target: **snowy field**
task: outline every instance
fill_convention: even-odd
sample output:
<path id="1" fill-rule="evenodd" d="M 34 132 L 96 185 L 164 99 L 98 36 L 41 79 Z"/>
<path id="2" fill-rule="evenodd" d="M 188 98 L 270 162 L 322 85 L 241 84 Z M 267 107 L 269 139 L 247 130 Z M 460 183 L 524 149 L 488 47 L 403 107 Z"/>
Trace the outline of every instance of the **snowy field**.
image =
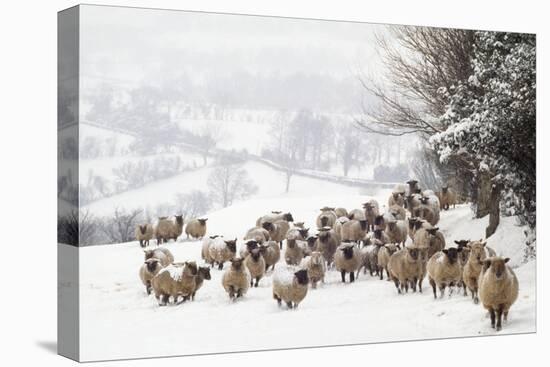
<path id="1" fill-rule="evenodd" d="M 460 294 L 435 300 L 425 279 L 423 293 L 397 294 L 393 283 L 361 274 L 355 283 L 340 284 L 340 274 L 333 270 L 329 271 L 326 284 L 310 291 L 298 309 L 292 311 L 278 307 L 271 294 L 271 271 L 261 280 L 258 288 L 250 289 L 244 299 L 231 303 L 221 284 L 222 271 L 212 269 L 212 280 L 206 281 L 194 301 L 176 306 L 159 307 L 154 296 L 147 296 L 138 276 L 138 270 L 143 261 L 143 253 L 138 244 L 134 243 L 80 248 L 80 340 L 82 360 L 129 358 L 314 346 L 484 335 L 495 335 L 483 308 Z M 208 233 L 241 238 L 258 216 L 271 210 L 289 210 L 297 221 L 304 221 L 312 227 L 320 206 L 328 205 L 356 208 L 369 197 L 354 193 L 322 194 L 313 189 L 312 195 L 282 195 L 258 197 L 209 214 Z M 523 242 L 522 227 L 515 226 L 514 218 L 504 218 L 496 233 L 489 240 L 489 245 L 499 253 L 511 257 L 520 285 L 519 298 L 511 310 L 509 321 L 498 334 L 535 332 L 535 261 L 521 265 Z M 471 220 L 471 212 L 467 206 L 461 206 L 443 213 L 439 226 L 445 234 L 448 245 L 455 239 L 482 239 L 487 218 Z M 178 261 L 195 260 L 200 263 L 200 241 L 180 241 L 166 244 Z M 386 202 L 387 192 L 381 192 L 375 196 L 382 203 Z"/>

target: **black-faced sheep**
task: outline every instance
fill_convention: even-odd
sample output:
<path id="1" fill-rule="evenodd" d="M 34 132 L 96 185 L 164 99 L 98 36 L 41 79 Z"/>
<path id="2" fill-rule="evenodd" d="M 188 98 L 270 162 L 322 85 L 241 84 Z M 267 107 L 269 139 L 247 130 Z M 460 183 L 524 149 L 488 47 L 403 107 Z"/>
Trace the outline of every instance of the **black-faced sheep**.
<path id="1" fill-rule="evenodd" d="M 181 266 L 177 266 L 171 265 L 162 269 L 152 280 L 152 286 L 156 297 L 160 306 L 166 305 L 168 303 L 170 295 L 172 298 L 174 303 L 177 302 L 178 296 L 182 296 L 184 301 L 190 298 L 196 286 L 196 277 L 198 272 L 198 268 L 195 262 L 186 262 Z"/>
<path id="2" fill-rule="evenodd" d="M 298 265 L 301 261 L 304 256 L 303 248 L 298 244 L 302 240 L 289 241 L 287 240 L 284 257 L 285 261 L 288 265 Z"/>
<path id="3" fill-rule="evenodd" d="M 373 199 L 372 199 L 367 202 L 363 203 L 364 213 L 369 225 L 369 230 L 374 230 L 375 228 L 375 222 L 374 224 L 375 219 L 379 214 L 379 206 L 377 201 Z"/>
<path id="4" fill-rule="evenodd" d="M 336 249 L 340 244 L 341 240 L 338 234 L 334 230 L 329 227 L 324 227 L 319 229 L 316 247 L 317 251 L 321 252 L 329 268 L 333 262 L 334 256 Z"/>
<path id="5" fill-rule="evenodd" d="M 447 185 L 443 186 L 440 192 L 439 191 L 437 196 L 438 196 L 440 203 L 440 208 L 443 210 L 448 210 L 452 204 L 453 208 L 456 206 L 456 195 L 454 191 L 447 186 L 445 186 Z"/>
<path id="6" fill-rule="evenodd" d="M 388 269 L 392 280 L 393 280 L 399 294 L 401 294 L 408 291 L 410 285 L 415 292 L 416 290 L 416 285 L 418 282 L 421 291 L 422 261 L 422 257 L 421 250 L 413 246 L 411 247 L 407 247 L 394 253 L 390 258 L 388 265 Z"/>
<path id="7" fill-rule="evenodd" d="M 199 266 L 196 279 L 195 281 L 196 283 L 195 288 L 192 293 L 191 296 L 191 300 L 194 301 L 196 293 L 202 286 L 204 282 L 204 280 L 211 280 L 210 267 L 206 266 Z"/>
<path id="8" fill-rule="evenodd" d="M 257 219 L 256 223 L 256 227 L 260 227 L 261 228 L 263 223 L 268 221 L 269 222 L 274 223 L 279 220 L 283 220 L 287 222 L 292 222 L 295 220 L 290 212 L 285 213 L 279 212 L 277 211 L 263 216 Z"/>
<path id="9" fill-rule="evenodd" d="M 226 292 L 228 293 L 230 300 L 235 300 L 243 296 L 247 293 L 251 279 L 250 273 L 249 272 L 244 264 L 244 259 L 240 258 L 234 258 L 230 260 L 232 265 L 228 268 L 227 268 L 223 275 L 222 280 L 222 284 Z"/>
<path id="10" fill-rule="evenodd" d="M 434 298 L 437 298 L 437 289 L 440 289 L 440 297 L 444 296 L 445 287 L 449 287 L 451 295 L 453 287 L 461 285 L 462 267 L 459 260 L 459 255 L 462 249 L 458 248 L 449 248 L 437 252 L 432 256 L 430 258 L 427 264 L 428 279 L 433 290 Z"/>
<path id="11" fill-rule="evenodd" d="M 260 245 L 260 249 L 264 258 L 266 265 L 266 272 L 270 266 L 274 269 L 275 265 L 280 259 L 280 247 L 275 241 L 269 241 Z"/>
<path id="12" fill-rule="evenodd" d="M 257 287 L 259 282 L 264 275 L 266 270 L 266 263 L 263 256 L 262 257 L 262 252 L 260 248 L 256 248 L 251 250 L 247 257 L 246 257 L 244 261 L 245 265 L 249 272 L 251 277 L 250 282 L 250 286 Z"/>
<path id="13" fill-rule="evenodd" d="M 385 233 L 387 235 L 389 243 L 400 244 L 404 246 L 407 239 L 408 231 L 407 223 L 403 220 L 392 220 L 387 222 Z"/>
<path id="14" fill-rule="evenodd" d="M 303 269 L 298 270 L 296 267 L 283 266 L 277 268 L 273 276 L 273 297 L 277 302 L 280 307 L 282 302 L 285 302 L 289 309 L 296 309 L 301 302 L 306 297 L 308 289 L 308 284 L 309 280 L 307 270 Z"/>
<path id="15" fill-rule="evenodd" d="M 492 257 L 484 261 L 483 270 L 479 280 L 479 297 L 483 306 L 489 311 L 491 320 L 491 326 L 498 331 L 502 329 L 502 317 L 506 321 L 511 306 L 518 298 L 519 287 L 518 280 L 513 270 L 506 264 L 510 258 Z"/>
<path id="16" fill-rule="evenodd" d="M 469 254 L 468 260 L 465 265 L 463 271 L 463 281 L 470 291 L 472 296 L 473 301 L 476 305 L 479 301 L 478 296 L 478 281 L 481 273 L 483 261 L 488 257 L 485 250 L 486 242 L 478 241 L 471 241 L 467 246 L 470 253 Z"/>
<path id="17" fill-rule="evenodd" d="M 345 282 L 346 273 L 349 273 L 349 279 L 350 283 L 354 282 L 355 278 L 355 273 L 359 268 L 361 264 L 361 256 L 360 252 L 356 243 L 352 242 L 347 242 L 341 244 L 337 249 L 334 255 L 334 263 L 337 271 L 341 273 L 342 282 L 346 283 Z"/>
<path id="18" fill-rule="evenodd" d="M 149 242 L 153 237 L 154 233 L 154 229 L 152 225 L 150 224 L 143 224 L 136 226 L 135 232 L 135 236 L 136 240 L 138 240 L 140 245 L 142 248 L 148 246 L 149 246 Z"/>
<path id="19" fill-rule="evenodd" d="M 206 234 L 207 229 L 206 222 L 209 218 L 199 218 L 197 219 L 193 219 L 188 222 L 185 228 L 185 232 L 187 236 L 187 238 L 191 238 L 189 237 L 195 238 L 202 239 Z"/>
<path id="20" fill-rule="evenodd" d="M 209 255 L 213 262 L 218 264 L 218 269 L 222 270 L 225 262 L 230 261 L 235 257 L 236 253 L 236 245 L 237 239 L 231 240 L 225 240 L 222 236 L 214 238 L 209 247 Z"/>
<path id="21" fill-rule="evenodd" d="M 148 295 L 151 293 L 152 287 L 151 281 L 155 275 L 159 274 L 158 273 L 163 267 L 159 259 L 155 258 L 150 258 L 144 262 L 140 268 L 139 273 L 140 278 L 146 289 Z"/>
<path id="22" fill-rule="evenodd" d="M 388 282 L 391 280 L 388 268 L 389 259 L 395 252 L 401 249 L 400 245 L 392 244 L 386 244 L 378 247 L 377 258 L 377 266 L 380 280 L 383 280 L 383 275 L 385 269 L 386 272 Z"/>
<path id="23" fill-rule="evenodd" d="M 342 241 L 347 242 L 355 242 L 359 243 L 364 241 L 366 235 L 368 230 L 368 222 L 365 220 L 354 220 L 356 219 L 347 221 L 343 224 L 341 229 L 340 234 Z"/>
<path id="24" fill-rule="evenodd" d="M 183 230 L 183 224 L 184 224 L 182 215 L 175 215 L 173 220 L 166 217 L 160 217 L 156 226 L 155 231 L 155 235 L 158 245 L 171 239 L 176 241 L 178 237 L 182 234 Z"/>
<path id="25" fill-rule="evenodd" d="M 404 207 L 404 192 L 403 194 L 398 192 L 392 192 L 388 199 L 388 207 L 392 207 L 392 206 L 396 205 L 400 207 Z"/>
<path id="26" fill-rule="evenodd" d="M 328 207 L 324 207 L 320 209 L 321 211 L 316 220 L 316 224 L 318 228 L 327 227 L 333 227 L 335 222 L 337 218 L 337 216 L 333 208 Z"/>

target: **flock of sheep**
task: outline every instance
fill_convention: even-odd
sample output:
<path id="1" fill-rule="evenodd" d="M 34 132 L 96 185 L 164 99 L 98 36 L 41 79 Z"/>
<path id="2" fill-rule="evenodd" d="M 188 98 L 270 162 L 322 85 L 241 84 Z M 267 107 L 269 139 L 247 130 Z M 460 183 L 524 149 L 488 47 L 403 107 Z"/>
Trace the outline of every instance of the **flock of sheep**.
<path id="1" fill-rule="evenodd" d="M 256 287 L 271 267 L 273 296 L 280 306 L 283 301 L 290 308 L 296 308 L 307 295 L 308 287 L 315 288 L 319 282 L 324 282 L 326 272 L 331 268 L 341 273 L 342 282 L 353 282 L 361 271 L 377 277 L 393 282 L 399 294 L 407 293 L 409 289 L 422 292 L 422 281 L 427 276 L 435 298 L 443 296 L 447 287 L 450 296 L 455 288 L 462 287 L 465 297 L 469 291 L 475 305 L 480 301 L 490 314 L 492 327 L 499 330 L 518 294 L 518 281 L 512 269 L 507 264 L 509 258 L 497 257 L 494 251 L 483 240 L 475 241 L 466 240 L 454 241 L 456 246 L 446 248 L 445 238 L 437 226 L 441 210 L 447 210 L 457 202 L 454 192 L 446 186 L 436 194 L 431 190 L 421 190 L 414 179 L 396 186 L 388 200 L 387 212 L 380 213 L 377 201 L 371 200 L 363 204 L 362 209 L 347 210 L 343 208 L 322 207 L 316 221 L 317 230 L 315 235 L 301 222 L 296 222 L 290 213 L 272 212 L 257 219 L 254 227 L 247 231 L 241 247 L 237 252 L 237 239 L 228 239 L 218 235 L 206 235 L 206 218 L 194 219 L 188 222 L 185 227 L 181 215 L 172 219 L 161 217 L 155 227 L 149 223 L 136 227 L 136 236 L 142 247 L 148 246 L 149 240 L 156 238 L 158 244 L 177 238 L 185 232 L 187 236 L 202 239 L 201 257 L 205 264 L 199 267 L 195 261 L 175 262 L 172 254 L 165 247 L 145 248 L 145 263 L 141 266 L 139 274 L 148 294 L 153 292 L 161 306 L 170 302 L 179 303 L 193 299 L 205 280 L 211 279 L 210 269 L 216 267 L 221 271 L 228 262 L 222 277 L 222 286 L 232 300 L 243 297 L 251 287 Z M 275 266 L 280 260 L 282 251 L 285 264 Z"/>

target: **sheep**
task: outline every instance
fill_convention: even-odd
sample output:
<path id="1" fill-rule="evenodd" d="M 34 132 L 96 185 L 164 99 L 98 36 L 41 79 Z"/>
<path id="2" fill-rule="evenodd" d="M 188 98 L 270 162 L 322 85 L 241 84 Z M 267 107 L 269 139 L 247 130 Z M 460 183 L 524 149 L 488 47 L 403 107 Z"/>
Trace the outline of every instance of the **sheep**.
<path id="1" fill-rule="evenodd" d="M 206 226 L 206 222 L 209 218 L 200 218 L 196 219 L 193 219 L 188 222 L 185 228 L 185 232 L 187 236 L 188 240 L 191 237 L 201 239 L 205 236 L 207 228 Z"/>
<path id="2" fill-rule="evenodd" d="M 183 230 L 183 215 L 175 215 L 173 220 L 169 219 L 166 217 L 159 217 L 159 219 L 155 229 L 155 235 L 158 245 L 169 240 L 172 239 L 176 241 L 178 237 L 182 234 Z"/>
<path id="3" fill-rule="evenodd" d="M 319 229 L 319 231 L 316 246 L 317 251 L 321 252 L 328 266 L 332 264 L 334 256 L 336 249 L 340 244 L 340 236 L 333 230 L 329 227 L 324 227 Z"/>
<path id="4" fill-rule="evenodd" d="M 384 214 L 386 215 L 377 215 L 374 219 L 374 230 L 382 230 L 382 231 L 386 229 L 386 223 L 387 219 L 394 219 L 393 215 L 386 213 Z"/>
<path id="5" fill-rule="evenodd" d="M 377 258 L 377 264 L 379 276 L 380 280 L 383 280 L 383 275 L 385 269 L 386 272 L 388 282 L 391 280 L 388 268 L 389 259 L 395 252 L 401 249 L 400 245 L 392 244 L 386 244 L 378 247 Z"/>
<path id="6" fill-rule="evenodd" d="M 299 228 L 304 229 L 305 227 L 305 223 L 303 222 L 293 222 L 291 228 L 290 226 L 291 230 L 293 228 Z"/>
<path id="7" fill-rule="evenodd" d="M 287 222 L 293 222 L 294 220 L 293 216 L 289 211 L 288 213 L 276 212 L 275 211 L 270 214 L 265 215 L 257 219 L 256 223 L 256 227 L 262 227 L 263 223 L 268 221 L 272 223 L 273 223 L 279 220 L 284 220 Z"/>
<path id="8" fill-rule="evenodd" d="M 283 221 L 281 221 L 285 223 L 281 228 L 280 224 L 274 223 L 268 221 L 264 221 L 262 225 L 262 228 L 269 232 L 269 239 L 278 242 L 280 245 L 281 250 L 282 248 L 282 243 L 286 236 L 286 234 L 289 228 L 288 223 Z"/>
<path id="9" fill-rule="evenodd" d="M 421 228 L 431 228 L 432 226 L 427 222 L 423 219 L 414 217 L 412 217 L 408 219 L 408 233 L 410 238 L 414 241 L 414 237 L 416 233 L 417 230 Z"/>
<path id="10" fill-rule="evenodd" d="M 146 261 L 151 258 L 155 258 L 159 259 L 160 262 L 163 267 L 165 267 L 173 263 L 174 262 L 174 258 L 171 252 L 166 248 L 162 247 L 157 247 L 159 248 L 144 250 L 145 259 L 144 260 Z"/>
<path id="11" fill-rule="evenodd" d="M 442 187 L 440 192 L 438 192 L 438 195 L 440 203 L 440 209 L 444 210 L 448 210 L 452 204 L 453 208 L 455 208 L 456 204 L 456 193 L 446 185 Z"/>
<path id="12" fill-rule="evenodd" d="M 280 250 L 279 245 L 273 241 L 269 241 L 260 245 L 260 249 L 262 253 L 265 262 L 266 272 L 271 265 L 274 271 L 275 264 L 279 261 L 280 257 Z"/>
<path id="13" fill-rule="evenodd" d="M 471 241 L 467 240 L 454 240 L 455 244 L 457 244 L 457 248 L 461 250 L 459 253 L 459 259 L 458 257 L 461 267 L 461 277 L 458 286 L 462 287 L 464 296 L 467 296 L 467 288 L 463 281 L 463 273 L 464 267 L 468 259 L 469 255 L 469 250 L 467 246 L 467 244 Z"/>
<path id="14" fill-rule="evenodd" d="M 301 248 L 304 257 L 309 256 L 310 256 L 313 251 L 316 251 L 316 244 L 317 236 L 309 236 L 306 241 L 300 240 L 296 241 L 296 245 Z"/>
<path id="15" fill-rule="evenodd" d="M 153 238 L 154 232 L 153 226 L 151 224 L 145 223 L 147 224 L 143 224 L 136 226 L 135 233 L 135 238 L 139 241 L 140 247 L 145 248 L 143 247 L 149 246 L 149 241 Z"/>
<path id="16" fill-rule="evenodd" d="M 355 273 L 359 268 L 361 264 L 361 255 L 356 243 L 352 242 L 343 242 L 337 249 L 334 255 L 334 261 L 336 269 L 341 273 L 342 282 L 345 283 L 346 273 L 349 273 L 349 279 L 350 283 L 355 282 Z"/>
<path id="17" fill-rule="evenodd" d="M 251 277 L 250 280 L 250 287 L 258 287 L 259 280 L 264 276 L 266 269 L 266 263 L 263 256 L 262 257 L 262 252 L 260 248 L 256 248 L 251 250 L 247 257 L 246 257 L 244 261 L 245 265 L 249 272 Z"/>
<path id="18" fill-rule="evenodd" d="M 420 191 L 420 188 L 418 184 L 418 181 L 414 179 L 411 179 L 405 183 L 409 184 L 408 185 L 408 187 L 406 189 L 406 194 L 409 195 L 417 193 Z"/>
<path id="19" fill-rule="evenodd" d="M 195 287 L 192 293 L 191 294 L 191 300 L 194 301 L 195 297 L 197 291 L 202 287 L 204 280 L 211 280 L 210 267 L 200 266 L 199 266 L 196 279 L 195 281 L 196 283 Z"/>
<path id="20" fill-rule="evenodd" d="M 378 240 L 380 243 L 380 245 L 383 245 L 387 243 L 390 243 L 390 239 L 386 233 L 383 230 L 379 229 L 375 229 L 373 233 L 373 240 Z"/>
<path id="21" fill-rule="evenodd" d="M 204 261 L 206 263 L 210 265 L 212 267 L 214 263 L 214 259 L 210 256 L 210 252 L 209 249 L 211 245 L 217 237 L 221 237 L 217 235 L 212 235 L 214 236 L 205 237 L 203 238 L 201 252 L 201 257 Z"/>
<path id="22" fill-rule="evenodd" d="M 351 220 L 346 216 L 341 216 L 343 217 L 338 217 L 334 224 L 333 228 L 336 233 L 342 238 L 343 238 L 342 233 L 342 228 L 343 224 Z"/>
<path id="23" fill-rule="evenodd" d="M 409 211 L 412 217 L 413 215 L 414 217 L 415 209 L 421 205 L 421 204 L 420 200 L 422 196 L 421 195 L 416 193 L 412 193 L 405 196 L 405 199 L 406 207 Z"/>
<path id="24" fill-rule="evenodd" d="M 231 240 L 224 240 L 224 238 L 220 236 L 215 238 L 211 244 L 209 248 L 209 255 L 214 262 L 218 264 L 218 269 L 221 270 L 223 269 L 223 264 L 228 261 L 230 261 L 235 257 L 236 251 L 236 245 L 237 239 Z"/>
<path id="25" fill-rule="evenodd" d="M 364 246 L 360 250 L 361 263 L 357 271 L 356 275 L 357 279 L 362 268 L 365 275 L 368 269 L 371 276 L 378 275 L 379 270 L 377 260 L 379 248 L 384 245 L 378 240 L 376 240 L 368 236 L 365 241 Z"/>
<path id="26" fill-rule="evenodd" d="M 283 300 L 289 309 L 296 309 L 298 306 L 307 295 L 309 279 L 307 270 L 303 269 L 297 269 L 294 267 L 286 266 L 284 267 L 278 267 L 273 276 L 273 280 L 272 284 L 273 288 L 273 297 L 277 302 L 280 307 Z"/>
<path id="27" fill-rule="evenodd" d="M 370 230 L 374 230 L 374 220 L 377 215 L 379 215 L 379 206 L 377 201 L 373 199 L 372 199 L 362 205 L 365 211 L 365 216 L 369 224 L 369 228 Z"/>
<path id="28" fill-rule="evenodd" d="M 430 189 L 426 189 L 421 192 L 421 194 L 423 197 L 427 197 L 436 195 L 434 191 Z"/>
<path id="29" fill-rule="evenodd" d="M 313 251 L 310 256 L 305 257 L 300 263 L 300 267 L 307 270 L 308 277 L 312 287 L 314 290 L 317 286 L 317 284 L 320 280 L 324 284 L 325 280 L 326 267 L 325 262 L 321 253 L 317 251 Z"/>
<path id="30" fill-rule="evenodd" d="M 294 241 L 287 241 L 286 245 L 285 254 L 285 262 L 289 265 L 298 265 L 304 256 L 303 250 L 302 248 L 298 243 L 299 239 Z"/>
<path id="31" fill-rule="evenodd" d="M 388 238 L 389 243 L 401 244 L 404 246 L 407 239 L 408 231 L 407 223 L 403 220 L 392 220 L 387 222 L 387 226 L 385 232 Z"/>
<path id="32" fill-rule="evenodd" d="M 437 252 L 443 250 L 446 244 L 443 234 L 440 232 L 438 227 L 433 227 L 428 224 L 417 229 L 414 236 L 413 242 L 417 247 L 426 248 L 428 258 L 432 256 Z"/>
<path id="33" fill-rule="evenodd" d="M 309 229 L 310 228 L 291 228 L 287 231 L 286 236 L 287 243 L 289 241 L 294 242 L 298 240 L 304 240 L 308 237 Z"/>
<path id="34" fill-rule="evenodd" d="M 469 252 L 469 256 L 463 270 L 463 281 L 464 283 L 471 293 L 474 304 L 478 304 L 479 300 L 478 295 L 478 282 L 482 267 L 482 262 L 488 257 L 485 250 L 486 242 L 480 241 L 470 241 L 467 245 Z"/>
<path id="35" fill-rule="evenodd" d="M 257 241 L 253 240 L 247 240 L 244 245 L 245 246 L 242 246 L 239 252 L 239 256 L 244 259 L 249 255 L 251 251 L 255 249 L 260 247 L 260 245 Z"/>
<path id="36" fill-rule="evenodd" d="M 246 240 L 254 240 L 258 242 L 259 243 L 264 243 L 264 242 L 269 240 L 270 238 L 269 232 L 265 229 L 260 227 L 254 227 L 250 229 L 249 229 L 243 239 Z"/>
<path id="37" fill-rule="evenodd" d="M 391 278 L 393 280 L 399 294 L 403 294 L 403 291 L 408 292 L 409 283 L 414 291 L 416 291 L 416 284 L 419 283 L 420 287 L 420 292 L 422 292 L 420 275 L 422 275 L 422 259 L 421 250 L 413 246 L 410 246 L 396 252 L 390 257 L 387 267 Z"/>
<path id="38" fill-rule="evenodd" d="M 316 219 L 316 224 L 318 228 L 327 227 L 333 227 L 337 217 L 336 213 L 334 212 L 334 208 L 326 207 L 319 209 L 322 211 L 321 212 Z"/>
<path id="39" fill-rule="evenodd" d="M 247 293 L 251 279 L 250 274 L 246 267 L 243 263 L 245 259 L 239 258 L 231 258 L 231 266 L 227 268 L 223 275 L 222 280 L 222 284 L 226 292 L 228 293 L 230 300 L 234 301 L 239 298 L 243 296 Z"/>
<path id="40" fill-rule="evenodd" d="M 167 304 L 170 296 L 172 296 L 173 302 L 176 303 L 179 295 L 183 296 L 183 302 L 190 298 L 196 287 L 196 276 L 199 271 L 195 262 L 186 262 L 181 266 L 177 266 L 171 265 L 162 269 L 152 280 L 152 286 L 156 297 L 161 307 Z"/>
<path id="41" fill-rule="evenodd" d="M 346 209 L 341 207 L 337 208 L 336 207 L 334 211 L 337 217 L 337 218 L 342 217 L 347 217 L 348 215 L 348 213 Z"/>
<path id="42" fill-rule="evenodd" d="M 440 206 L 439 199 L 434 194 L 430 196 L 422 197 L 418 200 L 420 200 L 420 204 L 414 210 L 413 215 L 427 220 L 430 224 L 435 225 L 439 222 L 440 216 Z"/>
<path id="43" fill-rule="evenodd" d="M 394 218 L 400 220 L 405 220 L 406 218 L 406 210 L 402 207 L 397 205 L 393 205 L 388 208 L 388 213 L 392 215 L 393 215 Z"/>
<path id="44" fill-rule="evenodd" d="M 404 196 L 403 198 L 404 192 L 403 194 L 399 192 L 392 192 L 388 199 L 388 207 L 391 207 L 395 205 L 402 207 L 404 206 Z"/>
<path id="45" fill-rule="evenodd" d="M 144 262 L 140 268 L 139 273 L 140 278 L 146 289 L 146 294 L 150 296 L 152 288 L 151 281 L 153 278 L 163 267 L 159 259 L 155 258 L 150 258 Z"/>
<path id="46" fill-rule="evenodd" d="M 448 285 L 451 295 L 453 287 L 461 284 L 462 268 L 459 259 L 460 252 L 462 252 L 462 248 L 449 248 L 437 252 L 431 256 L 427 264 L 428 280 L 433 289 L 434 299 L 437 299 L 437 287 L 440 291 L 440 297 L 443 297 L 445 289 Z"/>
<path id="47" fill-rule="evenodd" d="M 355 220 L 350 220 L 346 222 L 342 225 L 340 238 L 341 237 L 342 241 L 351 242 L 349 241 L 358 242 L 363 241 L 367 232 L 368 221 L 364 220 L 357 220 L 353 219 Z"/>
<path id="48" fill-rule="evenodd" d="M 507 321 L 508 312 L 513 303 L 517 300 L 518 296 L 519 288 L 518 280 L 513 270 L 506 264 L 510 259 L 499 257 L 492 257 L 484 261 L 483 271 L 479 279 L 479 298 L 483 306 L 489 311 L 491 320 L 491 326 L 495 329 L 495 318 L 496 320 L 496 331 L 500 331 L 502 327 L 502 316 Z"/>

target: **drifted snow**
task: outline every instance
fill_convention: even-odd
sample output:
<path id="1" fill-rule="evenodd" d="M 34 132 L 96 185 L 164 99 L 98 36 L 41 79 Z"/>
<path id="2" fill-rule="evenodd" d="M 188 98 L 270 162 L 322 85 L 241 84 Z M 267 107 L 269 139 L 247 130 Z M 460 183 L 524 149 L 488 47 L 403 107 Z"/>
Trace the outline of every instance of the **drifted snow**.
<path id="1" fill-rule="evenodd" d="M 257 288 L 250 288 L 245 296 L 236 302 L 231 302 L 221 283 L 223 271 L 211 269 L 212 281 L 205 280 L 194 301 L 175 306 L 160 307 L 153 296 L 148 296 L 136 272 L 143 263 L 143 253 L 137 242 L 80 249 L 80 316 L 81 356 L 82 360 L 129 358 L 314 346 L 484 335 L 535 332 L 535 261 L 522 265 L 523 241 L 523 227 L 517 226 L 513 218 L 503 218 L 497 232 L 488 241 L 489 246 L 509 257 L 519 280 L 519 298 L 511 309 L 508 322 L 498 334 L 491 327 L 485 310 L 457 292 L 451 297 L 435 300 L 426 279 L 423 293 L 397 294 L 393 283 L 361 273 L 355 283 L 342 284 L 340 274 L 331 268 L 327 270 L 325 281 L 316 290 L 311 289 L 297 310 L 280 309 L 272 296 L 273 271 L 269 270 Z M 289 210 L 297 221 L 306 220 L 306 226 L 313 227 L 320 207 L 327 205 L 355 208 L 372 197 L 341 193 L 306 197 L 294 195 L 258 198 L 209 214 L 208 235 L 223 234 L 230 237 L 237 236 L 241 246 L 243 236 L 260 215 L 275 209 Z M 473 219 L 469 206 L 458 206 L 448 211 L 442 211 L 439 226 L 446 238 L 447 246 L 453 245 L 453 239 L 481 239 L 489 218 Z M 201 241 L 169 242 L 166 246 L 175 255 L 175 261 L 195 260 L 200 264 Z M 388 193 L 375 197 L 380 202 L 386 201 Z M 294 273 L 286 271 L 281 277 L 285 279 Z M 275 269 L 285 267 L 282 259 Z"/>
<path id="2" fill-rule="evenodd" d="M 282 285 L 289 285 L 293 283 L 294 277 L 294 273 L 301 269 L 295 266 L 291 266 L 280 264 L 278 264 L 275 268 L 273 275 L 273 282 L 276 282 Z"/>

